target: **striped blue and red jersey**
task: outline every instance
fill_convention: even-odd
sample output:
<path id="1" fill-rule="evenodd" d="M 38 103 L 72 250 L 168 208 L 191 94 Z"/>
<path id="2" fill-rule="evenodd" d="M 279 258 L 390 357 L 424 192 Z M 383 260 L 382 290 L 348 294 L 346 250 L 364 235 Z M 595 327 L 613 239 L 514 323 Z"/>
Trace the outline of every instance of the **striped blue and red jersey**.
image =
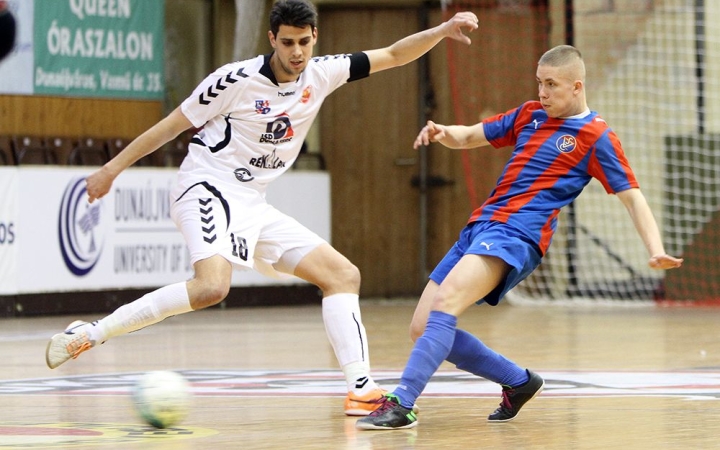
<path id="1" fill-rule="evenodd" d="M 599 180 L 609 195 L 639 186 L 617 136 L 597 113 L 593 111 L 568 118 L 550 118 L 538 101 L 530 101 L 515 109 L 483 120 L 484 133 L 490 144 L 496 148 L 514 146 L 512 154 L 488 199 L 472 213 L 468 223 L 479 221 L 494 221 L 506 223 L 516 228 L 538 245 L 542 255 L 546 252 L 556 228 L 558 215 L 562 207 L 572 202 L 593 178 Z"/>

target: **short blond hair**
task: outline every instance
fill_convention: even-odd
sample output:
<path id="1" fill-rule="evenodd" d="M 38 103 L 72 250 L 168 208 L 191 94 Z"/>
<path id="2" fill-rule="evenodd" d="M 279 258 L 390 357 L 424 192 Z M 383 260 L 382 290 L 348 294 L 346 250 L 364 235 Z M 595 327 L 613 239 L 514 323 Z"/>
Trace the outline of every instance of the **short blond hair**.
<path id="1" fill-rule="evenodd" d="M 585 80 L 585 67 L 581 52 L 576 48 L 570 45 L 559 45 L 549 50 L 542 55 L 538 62 L 538 65 L 545 65 L 553 67 L 573 66 L 577 71 L 576 77 L 577 75 L 581 80 Z"/>

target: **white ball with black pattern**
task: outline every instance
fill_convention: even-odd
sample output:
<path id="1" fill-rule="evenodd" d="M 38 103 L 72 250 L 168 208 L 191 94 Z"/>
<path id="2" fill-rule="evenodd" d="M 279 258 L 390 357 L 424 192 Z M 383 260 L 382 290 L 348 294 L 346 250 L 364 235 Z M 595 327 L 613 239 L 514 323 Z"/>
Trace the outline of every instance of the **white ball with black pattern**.
<path id="1" fill-rule="evenodd" d="M 156 428 L 167 428 L 175 426 L 184 420 L 188 415 L 192 398 L 189 382 L 180 374 L 172 371 L 161 370 L 146 373 L 140 377 L 134 385 L 132 391 L 132 398 L 134 409 L 143 421 Z"/>

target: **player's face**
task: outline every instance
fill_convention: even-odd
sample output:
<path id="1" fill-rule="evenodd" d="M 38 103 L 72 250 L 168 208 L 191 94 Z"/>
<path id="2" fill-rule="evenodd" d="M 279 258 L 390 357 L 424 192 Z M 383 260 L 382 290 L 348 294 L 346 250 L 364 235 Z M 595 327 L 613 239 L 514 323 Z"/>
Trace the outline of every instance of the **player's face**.
<path id="1" fill-rule="evenodd" d="M 286 82 L 295 81 L 301 73 L 306 67 L 313 54 L 313 48 L 317 40 L 317 29 L 307 26 L 303 28 L 281 25 L 276 36 L 269 32 L 270 42 L 275 51 L 271 61 L 271 66 L 278 82 Z"/>
<path id="2" fill-rule="evenodd" d="M 572 72 L 566 67 L 555 67 L 544 65 L 539 65 L 536 74 L 536 80 L 538 84 L 538 93 L 540 102 L 547 113 L 549 117 L 557 118 L 568 117 L 582 112 L 583 105 L 580 99 L 580 95 L 582 87 L 582 82 L 572 78 Z"/>

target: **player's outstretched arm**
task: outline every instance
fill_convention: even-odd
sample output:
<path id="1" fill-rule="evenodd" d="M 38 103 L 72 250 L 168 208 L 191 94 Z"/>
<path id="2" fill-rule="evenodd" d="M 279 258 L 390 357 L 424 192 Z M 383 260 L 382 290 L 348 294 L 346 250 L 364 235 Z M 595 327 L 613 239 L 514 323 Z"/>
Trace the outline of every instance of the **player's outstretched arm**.
<path id="1" fill-rule="evenodd" d="M 101 198 L 108 193 L 114 180 L 121 172 L 141 158 L 153 152 L 177 136 L 182 132 L 192 127 L 191 122 L 184 116 L 179 107 L 155 125 L 139 136 L 109 162 L 86 178 L 86 185 L 88 196 L 88 200 L 91 204 L 95 199 Z"/>
<path id="2" fill-rule="evenodd" d="M 420 131 L 414 142 L 414 148 L 416 149 L 423 145 L 427 146 L 432 142 L 439 142 L 449 148 L 459 149 L 460 148 L 473 148 L 482 146 L 488 144 L 484 131 L 483 124 L 479 123 L 472 126 L 452 125 L 445 125 L 437 124 L 432 121 L 428 121 L 427 123 Z"/>
<path id="3" fill-rule="evenodd" d="M 444 38 L 450 38 L 468 44 L 472 43 L 470 38 L 463 33 L 463 28 L 472 31 L 478 28 L 478 18 L 473 12 L 459 12 L 449 20 L 435 27 L 408 36 L 385 48 L 365 51 L 370 61 L 370 73 L 376 72 L 403 65 L 415 60 L 425 54 Z"/>
<path id="4" fill-rule="evenodd" d="M 645 198 L 640 189 L 634 188 L 617 193 L 617 195 L 628 211 L 638 232 L 644 243 L 650 255 L 649 266 L 655 269 L 668 269 L 677 268 L 681 266 L 683 262 L 683 258 L 677 258 L 667 254 L 664 249 L 657 223 Z"/>

